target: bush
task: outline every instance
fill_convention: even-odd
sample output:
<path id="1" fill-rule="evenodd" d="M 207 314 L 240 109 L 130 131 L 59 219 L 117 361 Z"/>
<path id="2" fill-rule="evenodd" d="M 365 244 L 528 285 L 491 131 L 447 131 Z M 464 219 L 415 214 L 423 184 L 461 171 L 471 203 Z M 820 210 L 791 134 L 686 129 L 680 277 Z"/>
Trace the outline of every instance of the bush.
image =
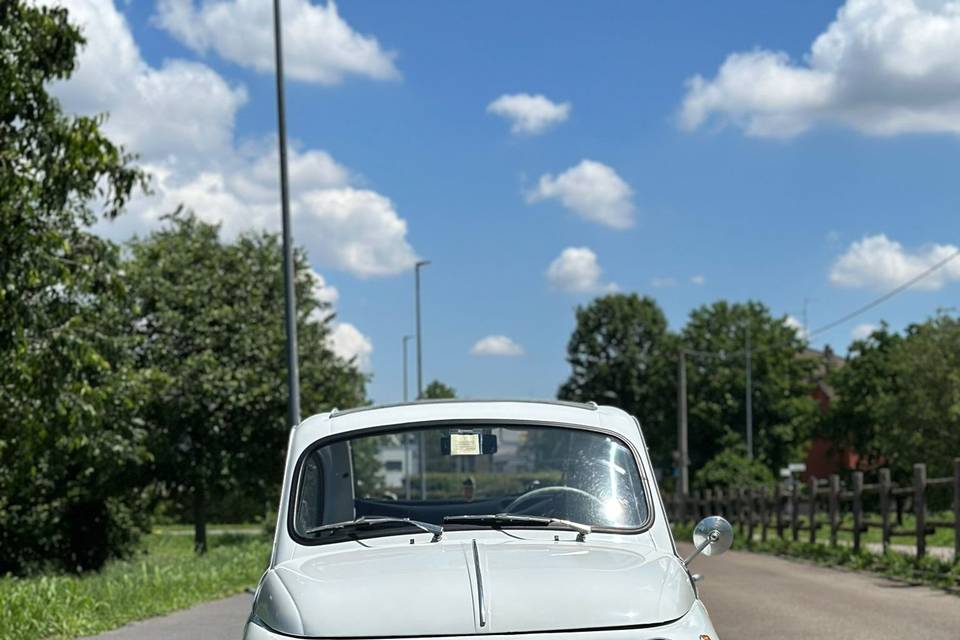
<path id="1" fill-rule="evenodd" d="M 733 447 L 725 449 L 710 460 L 695 474 L 693 486 L 699 490 L 719 488 L 724 489 L 731 486 L 742 487 L 746 488 L 772 485 L 774 481 L 773 475 L 765 465 L 757 460 L 748 458 L 742 448 Z"/>

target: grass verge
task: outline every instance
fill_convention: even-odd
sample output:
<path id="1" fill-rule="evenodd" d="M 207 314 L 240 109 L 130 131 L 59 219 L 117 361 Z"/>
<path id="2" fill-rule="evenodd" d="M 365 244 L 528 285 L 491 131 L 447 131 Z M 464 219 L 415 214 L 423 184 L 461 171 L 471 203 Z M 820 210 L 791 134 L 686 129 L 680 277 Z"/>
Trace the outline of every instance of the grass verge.
<path id="1" fill-rule="evenodd" d="M 773 539 L 763 543 L 758 540 L 750 541 L 739 535 L 734 538 L 733 549 L 767 554 L 813 562 L 821 565 L 875 573 L 893 579 L 914 584 L 921 584 L 960 594 L 960 563 L 955 564 L 931 557 L 917 558 L 893 551 L 881 554 L 864 551 L 854 552 L 851 548 L 842 546 L 834 547 L 824 544 Z M 693 527 L 688 525 L 673 525 L 674 537 L 679 540 L 691 540 Z"/>
<path id="2" fill-rule="evenodd" d="M 37 640 L 73 638 L 113 629 L 129 622 L 159 615 L 239 592 L 257 582 L 268 560 L 271 545 L 264 537 L 249 535 L 216 535 L 210 537 L 208 554 L 199 557 L 193 553 L 191 536 L 156 534 L 145 536 L 143 552 L 128 560 L 110 562 L 101 572 L 79 576 L 53 575 L 24 578 L 0 577 L 0 640 Z"/>

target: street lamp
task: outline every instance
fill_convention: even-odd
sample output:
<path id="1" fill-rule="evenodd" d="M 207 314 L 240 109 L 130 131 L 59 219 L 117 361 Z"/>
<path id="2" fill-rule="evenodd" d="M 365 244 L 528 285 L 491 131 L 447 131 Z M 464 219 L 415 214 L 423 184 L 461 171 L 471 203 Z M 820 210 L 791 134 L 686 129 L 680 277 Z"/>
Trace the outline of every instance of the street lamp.
<path id="1" fill-rule="evenodd" d="M 280 0 L 274 0 L 274 29 L 278 132 L 282 222 L 282 236 L 285 306 L 285 318 L 287 345 L 288 426 L 298 425 L 300 419 L 300 409 L 295 291 L 294 286 L 294 266 L 289 209 L 289 195 L 288 180 L 285 112 Z"/>
<path id="2" fill-rule="evenodd" d="M 422 343 L 420 297 L 420 269 L 424 266 L 429 265 L 430 261 L 418 261 L 415 265 L 415 300 L 416 322 L 416 348 L 417 370 L 417 400 L 422 399 L 423 395 L 422 364 Z M 425 445 L 423 432 L 421 430 L 418 440 L 418 467 L 420 479 L 421 500 L 426 500 L 427 493 L 425 473 L 426 462 L 425 457 Z"/>

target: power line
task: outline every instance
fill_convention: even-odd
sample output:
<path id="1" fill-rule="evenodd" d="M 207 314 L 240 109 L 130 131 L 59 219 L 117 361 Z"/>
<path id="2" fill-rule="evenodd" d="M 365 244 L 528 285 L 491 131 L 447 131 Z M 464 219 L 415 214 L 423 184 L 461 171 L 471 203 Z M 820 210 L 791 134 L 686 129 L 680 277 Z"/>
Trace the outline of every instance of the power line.
<path id="1" fill-rule="evenodd" d="M 809 341 L 809 338 L 827 331 L 846 322 L 879 305 L 912 286 L 945 266 L 960 255 L 960 249 L 921 273 L 872 301 L 850 313 L 819 328 L 809 333 L 806 337 Z"/>

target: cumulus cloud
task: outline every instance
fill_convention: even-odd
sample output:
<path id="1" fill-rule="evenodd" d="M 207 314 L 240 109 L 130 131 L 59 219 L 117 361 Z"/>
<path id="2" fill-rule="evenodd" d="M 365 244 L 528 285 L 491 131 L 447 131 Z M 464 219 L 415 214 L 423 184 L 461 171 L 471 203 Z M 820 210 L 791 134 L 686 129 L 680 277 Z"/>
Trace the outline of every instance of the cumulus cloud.
<path id="1" fill-rule="evenodd" d="M 537 135 L 568 119 L 571 109 L 570 102 L 556 103 L 541 95 L 532 95 L 524 93 L 518 94 L 504 94 L 489 104 L 487 108 L 488 112 L 505 118 L 511 122 L 511 132 L 517 135 Z"/>
<path id="2" fill-rule="evenodd" d="M 829 273 L 829 280 L 835 286 L 856 288 L 860 287 L 878 290 L 886 290 L 903 284 L 956 253 L 958 248 L 952 245 L 929 244 L 912 251 L 907 250 L 898 242 L 888 239 L 884 234 L 865 237 L 851 244 L 847 251 L 834 262 Z M 913 285 L 915 289 L 938 290 L 948 283 L 960 280 L 960 257 L 949 262 L 943 267 Z"/>
<path id="3" fill-rule="evenodd" d="M 354 325 L 344 322 L 335 322 L 332 327 L 329 339 L 330 346 L 334 353 L 348 361 L 353 361 L 361 371 L 369 372 L 370 368 L 373 345 L 371 340 L 357 329 Z"/>
<path id="4" fill-rule="evenodd" d="M 798 336 L 802 338 L 806 337 L 807 330 L 803 323 L 799 319 L 792 315 L 788 315 L 784 318 L 784 322 L 787 326 L 796 330 Z"/>
<path id="5" fill-rule="evenodd" d="M 870 335 L 880 327 L 874 324 L 865 323 L 858 325 L 852 329 L 851 334 L 852 339 L 857 340 L 864 340 L 870 337 Z"/>
<path id="6" fill-rule="evenodd" d="M 848 0 L 825 31 L 817 37 L 801 62 L 792 61 L 786 53 L 762 49 L 730 54 L 711 80 L 698 75 L 689 80 L 679 116 L 681 127 L 694 130 L 711 119 L 743 128 L 750 135 L 787 138 L 821 124 L 840 124 L 870 135 L 891 135 L 907 133 L 960 133 L 960 67 L 955 62 L 960 43 L 960 3 L 954 0 Z"/>
<path id="7" fill-rule="evenodd" d="M 558 290 L 573 293 L 593 293 L 616 290 L 617 286 L 613 283 L 601 283 L 602 270 L 598 263 L 596 254 L 590 249 L 586 247 L 568 247 L 562 251 L 558 257 L 552 261 L 546 272 L 547 281 L 551 287 Z"/>
<path id="8" fill-rule="evenodd" d="M 315 271 L 311 271 L 312 286 L 311 287 L 311 293 L 313 297 L 321 302 L 331 305 L 335 305 L 339 299 L 339 292 L 337 288 L 327 283 L 325 277 L 321 274 Z"/>
<path id="9" fill-rule="evenodd" d="M 141 164 L 150 172 L 153 194 L 136 198 L 117 222 L 97 224 L 96 231 L 121 240 L 157 225 L 160 217 L 182 204 L 207 221 L 221 224 L 226 238 L 250 229 L 280 230 L 276 139 L 236 140 L 234 129 L 235 115 L 246 99 L 244 87 L 230 85 L 209 66 L 173 59 L 156 69 L 144 61 L 125 20 L 111 0 L 63 0 L 74 21 L 81 26 L 89 42 L 81 51 L 76 76 L 53 87 L 68 111 L 87 114 L 107 112 L 106 133 L 141 157 Z M 321 149 L 301 149 L 293 142 L 289 155 L 293 239 L 306 247 L 312 259 L 321 265 L 344 270 L 360 277 L 393 275 L 409 268 L 417 256 L 406 239 L 406 224 L 388 198 L 369 190 L 353 187 L 362 180 Z"/>
<path id="10" fill-rule="evenodd" d="M 489 335 L 477 341 L 470 350 L 471 355 L 484 356 L 519 356 L 524 354 L 523 348 L 518 344 L 508 337 L 503 335 Z"/>
<path id="11" fill-rule="evenodd" d="M 381 80 L 399 78 L 399 73 L 394 63 L 396 54 L 382 48 L 375 37 L 356 33 L 339 14 L 336 4 L 332 0 L 324 5 L 313 4 L 308 0 L 285 0 L 283 7 L 285 73 L 292 79 L 329 85 L 341 82 L 348 75 L 359 75 Z M 261 0 L 200 0 L 159 0 L 154 21 L 185 45 L 200 53 L 212 50 L 225 60 L 265 73 L 274 73 L 274 52 L 272 3 Z"/>
<path id="12" fill-rule="evenodd" d="M 674 287 L 677 283 L 675 279 L 671 277 L 655 277 L 651 279 L 651 285 L 655 288 L 663 288 Z"/>
<path id="13" fill-rule="evenodd" d="M 540 178 L 537 187 L 527 194 L 527 202 L 532 203 L 550 199 L 558 199 L 562 205 L 588 220 L 619 229 L 627 228 L 633 225 L 634 205 L 632 201 L 633 192 L 630 186 L 610 167 L 599 162 L 586 159 L 558 175 L 546 174 Z"/>
<path id="14" fill-rule="evenodd" d="M 698 286 L 703 286 L 706 281 L 705 276 L 700 274 L 696 274 L 698 275 L 693 275 L 690 279 L 691 284 Z"/>

